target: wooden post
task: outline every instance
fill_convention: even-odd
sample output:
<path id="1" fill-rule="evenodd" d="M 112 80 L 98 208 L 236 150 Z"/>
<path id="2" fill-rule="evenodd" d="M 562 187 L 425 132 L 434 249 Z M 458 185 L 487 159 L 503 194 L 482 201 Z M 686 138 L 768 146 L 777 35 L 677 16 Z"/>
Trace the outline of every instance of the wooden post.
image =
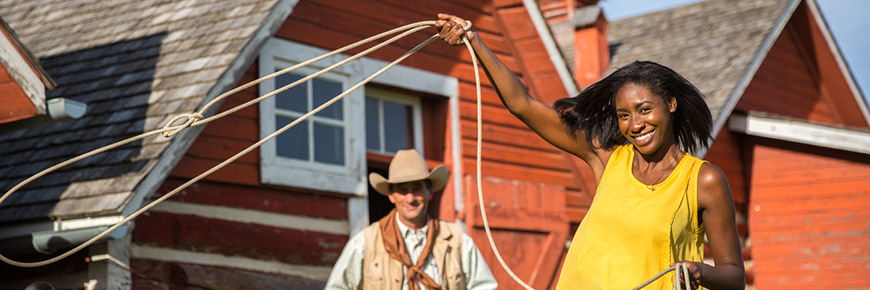
<path id="1" fill-rule="evenodd" d="M 90 262 L 88 268 L 88 281 L 96 280 L 96 284 L 93 289 L 101 290 L 108 289 L 131 289 L 131 273 L 129 268 L 130 254 L 131 233 L 129 232 L 120 239 L 110 239 L 106 241 L 94 244 L 89 247 Z"/>

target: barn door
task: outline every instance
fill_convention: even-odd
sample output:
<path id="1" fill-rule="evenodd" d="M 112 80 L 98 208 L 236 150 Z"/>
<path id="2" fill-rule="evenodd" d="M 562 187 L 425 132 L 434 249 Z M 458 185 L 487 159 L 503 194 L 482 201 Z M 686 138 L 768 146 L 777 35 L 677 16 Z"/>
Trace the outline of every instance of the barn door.
<path id="1" fill-rule="evenodd" d="M 535 289 L 549 289 L 554 287 L 568 236 L 569 223 L 565 205 L 565 188 L 523 181 L 489 178 L 485 178 L 482 182 L 486 213 L 496 246 L 508 267 L 519 277 Z M 521 289 L 521 286 L 514 281 L 498 262 L 487 238 L 481 217 L 477 192 L 477 179 L 469 174 L 465 179 L 466 190 L 465 203 L 466 221 L 469 235 L 473 238 L 487 261 L 501 289 Z"/>

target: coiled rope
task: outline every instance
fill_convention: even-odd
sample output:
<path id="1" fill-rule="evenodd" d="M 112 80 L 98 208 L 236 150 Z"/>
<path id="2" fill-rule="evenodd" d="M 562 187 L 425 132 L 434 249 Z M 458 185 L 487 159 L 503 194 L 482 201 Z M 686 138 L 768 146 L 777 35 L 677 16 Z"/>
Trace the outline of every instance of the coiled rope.
<path id="1" fill-rule="evenodd" d="M 88 152 L 48 168 L 20 182 L 5 193 L 0 199 L 0 204 L 13 193 L 33 181 L 56 170 L 83 159 L 160 133 L 165 137 L 171 137 L 187 128 L 203 125 L 233 113 L 296 86 L 333 69 L 392 43 L 406 36 L 435 25 L 435 21 L 421 21 L 396 28 L 370 37 L 290 67 L 260 78 L 223 93 L 203 106 L 198 112 L 179 114 L 170 119 L 163 128 L 146 132 Z M 370 76 L 328 101 L 260 140 L 153 201 L 84 243 L 58 256 L 38 262 L 22 262 L 13 260 L 0 253 L 0 260 L 11 265 L 21 267 L 39 267 L 59 261 L 81 250 L 160 203 L 253 150 L 311 116 L 331 105 L 372 80 L 387 70 L 421 49 L 439 37 L 436 33 Z M 346 59 L 269 93 L 207 118 L 202 118 L 208 109 L 227 97 L 252 86 L 331 56 L 401 31 L 398 35 Z M 464 41 L 472 60 L 475 75 L 477 106 L 477 121 L 476 174 L 479 203 L 482 219 L 489 243 L 503 269 L 519 284 L 526 289 L 534 289 L 520 279 L 506 264 L 494 242 L 486 215 L 482 193 L 481 151 L 482 135 L 481 86 L 478 61 L 470 42 Z M 685 265 L 678 263 L 676 267 L 671 267 L 634 289 L 641 289 L 671 271 L 683 272 L 688 290 L 689 288 L 689 274 Z M 679 274 L 674 281 L 674 289 L 679 289 Z M 471 29 L 471 22 L 467 20 L 466 30 Z M 180 120 L 185 120 L 183 124 L 173 125 Z"/>

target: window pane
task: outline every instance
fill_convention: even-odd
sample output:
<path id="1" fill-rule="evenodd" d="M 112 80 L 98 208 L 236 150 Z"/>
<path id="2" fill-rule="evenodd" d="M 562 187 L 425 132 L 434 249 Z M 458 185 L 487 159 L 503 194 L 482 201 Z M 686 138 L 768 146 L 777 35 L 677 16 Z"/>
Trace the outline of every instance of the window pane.
<path id="1" fill-rule="evenodd" d="M 383 101 L 384 134 L 385 150 L 389 152 L 395 152 L 401 149 L 406 149 L 413 148 L 413 143 L 412 139 L 413 133 L 411 123 L 412 118 L 411 116 L 412 110 L 411 106 L 396 103 L 387 101 Z"/>
<path id="2" fill-rule="evenodd" d="M 314 160 L 317 162 L 340 165 L 344 165 L 344 130 L 340 127 L 336 127 L 318 123 L 314 123 L 314 149 L 315 147 Z"/>
<path id="3" fill-rule="evenodd" d="M 303 121 L 276 137 L 276 147 L 277 155 L 280 156 L 307 161 L 309 160 L 308 133 L 308 121 Z M 295 119 L 281 116 L 276 116 L 276 130 L 281 128 L 293 121 Z"/>
<path id="4" fill-rule="evenodd" d="M 369 98 L 367 97 L 365 101 L 366 129 L 366 148 L 369 150 L 373 150 L 377 151 L 380 150 L 380 137 L 378 117 L 379 116 L 378 105 L 379 101 L 377 99 Z"/>
<path id="5" fill-rule="evenodd" d="M 280 93 L 275 96 L 276 100 L 276 107 L 282 109 L 290 110 L 304 113 L 309 111 L 307 107 L 308 102 L 307 97 L 307 91 L 308 81 Z M 277 76 L 275 79 L 275 89 L 277 90 L 302 78 L 302 77 L 291 73 L 287 73 Z"/>
<path id="6" fill-rule="evenodd" d="M 312 79 L 314 99 L 313 109 L 330 100 L 343 92 L 341 83 L 331 81 L 318 78 Z M 339 100 L 316 114 L 318 116 L 327 117 L 339 120 L 343 120 L 342 115 L 343 111 L 342 106 L 342 100 Z"/>

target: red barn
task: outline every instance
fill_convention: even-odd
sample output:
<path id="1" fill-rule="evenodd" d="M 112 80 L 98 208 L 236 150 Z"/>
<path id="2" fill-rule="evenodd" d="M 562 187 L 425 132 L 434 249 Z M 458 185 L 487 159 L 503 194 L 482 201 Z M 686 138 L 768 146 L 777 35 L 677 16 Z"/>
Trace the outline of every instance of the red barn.
<path id="1" fill-rule="evenodd" d="M 475 95 L 471 59 L 465 49 L 435 42 L 334 105 L 145 213 L 86 250 L 52 265 L 32 269 L 2 266 L 1 287 L 19 288 L 34 280 L 47 280 L 63 288 L 77 288 L 87 282 L 108 288 L 167 288 L 172 287 L 320 289 L 348 237 L 387 212 L 391 205 L 378 194 L 368 194 L 367 172 L 383 172 L 396 149 L 417 148 L 432 166 L 445 164 L 453 174 L 433 211 L 442 219 L 464 222 L 505 289 L 515 285 L 498 266 L 482 232 L 475 187 Z M 42 169 L 98 147 L 163 126 L 174 115 L 195 111 L 227 90 L 359 40 L 405 24 L 433 19 L 438 11 L 466 16 L 504 61 L 534 90 L 551 101 L 575 93 L 578 87 L 562 61 L 553 61 L 559 54 L 546 22 L 554 16 L 569 20 L 576 7 L 597 2 L 527 1 L 389 1 L 254 0 L 250 1 L 125 1 L 99 2 L 11 1 L 0 5 L 0 11 L 59 84 L 48 98 L 67 98 L 89 104 L 87 114 L 82 119 L 4 134 L 0 151 L 0 188 L 7 189 Z M 81 161 L 28 185 L 0 205 L 0 252 L 26 262 L 53 256 L 87 240 L 157 198 L 279 128 L 376 71 L 436 31 L 429 28 L 267 100 L 209 124 L 186 130 L 171 138 L 151 137 Z M 574 161 L 536 136 L 503 108 L 493 90 L 485 83 L 483 98 L 483 176 L 485 196 L 496 241 L 515 272 L 539 289 L 552 286 L 569 234 L 569 218 L 579 220 L 583 212 L 565 208 L 587 188 Z M 208 112 L 222 111 L 277 89 L 363 49 L 355 49 L 244 90 Z"/>
<path id="2" fill-rule="evenodd" d="M 820 254 L 857 256 L 817 267 L 838 267 L 827 272 L 866 278 L 866 240 L 850 242 L 844 238 L 866 236 L 866 213 L 867 152 L 838 144 L 791 139 L 795 134 L 867 142 L 867 108 L 812 1 L 711 1 L 608 24 L 593 1 L 345 1 L 309 0 L 127 1 L 95 2 L 77 1 L 10 1 L 0 4 L 0 11 L 58 84 L 47 96 L 88 103 L 88 112 L 80 119 L 0 135 L 0 188 L 5 190 L 42 169 L 105 144 L 162 127 L 174 115 L 195 111 L 227 90 L 375 34 L 445 12 L 467 17 L 497 53 L 545 103 L 574 94 L 607 70 L 611 51 L 614 66 L 636 59 L 651 59 L 676 68 L 704 91 L 716 118 L 717 138 L 706 157 L 726 170 L 742 215 L 747 254 L 757 286 L 796 285 Z M 463 222 L 486 258 L 502 288 L 518 288 L 497 263 L 483 233 L 476 193 L 476 107 L 471 59 L 465 48 L 433 43 L 332 106 L 179 193 L 87 249 L 57 263 L 35 269 L 0 266 L 1 288 L 21 288 L 33 280 L 47 280 L 63 288 L 77 288 L 87 281 L 111 289 L 195 287 L 320 289 L 348 237 L 387 212 L 390 203 L 377 194 L 370 194 L 365 176 L 370 172 L 384 172 L 394 151 L 411 147 L 421 150 L 431 166 L 446 164 L 452 177 L 432 211 L 442 219 Z M 360 81 L 435 32 L 429 28 L 285 92 L 204 126 L 190 128 L 171 138 L 151 137 L 82 161 L 33 183 L 0 204 L 0 254 L 31 261 L 53 256 L 80 243 Z M 482 176 L 485 204 L 498 247 L 513 271 L 539 290 L 552 287 L 573 226 L 580 222 L 595 190 L 586 166 L 543 141 L 507 112 L 484 79 Z M 220 103 L 210 114 L 237 106 L 363 50 L 355 49 L 244 90 Z M 838 246 L 814 238 L 826 234 L 837 235 Z M 829 211 L 835 206 L 850 206 L 855 212 Z M 789 130 L 817 130 L 797 134 L 781 132 L 787 123 Z M 803 267 L 783 267 L 795 260 L 806 262 Z M 720 17 L 717 25 L 702 25 L 711 17 Z M 827 232 L 815 232 L 827 223 Z M 854 283 L 845 277 L 836 283 Z"/>

